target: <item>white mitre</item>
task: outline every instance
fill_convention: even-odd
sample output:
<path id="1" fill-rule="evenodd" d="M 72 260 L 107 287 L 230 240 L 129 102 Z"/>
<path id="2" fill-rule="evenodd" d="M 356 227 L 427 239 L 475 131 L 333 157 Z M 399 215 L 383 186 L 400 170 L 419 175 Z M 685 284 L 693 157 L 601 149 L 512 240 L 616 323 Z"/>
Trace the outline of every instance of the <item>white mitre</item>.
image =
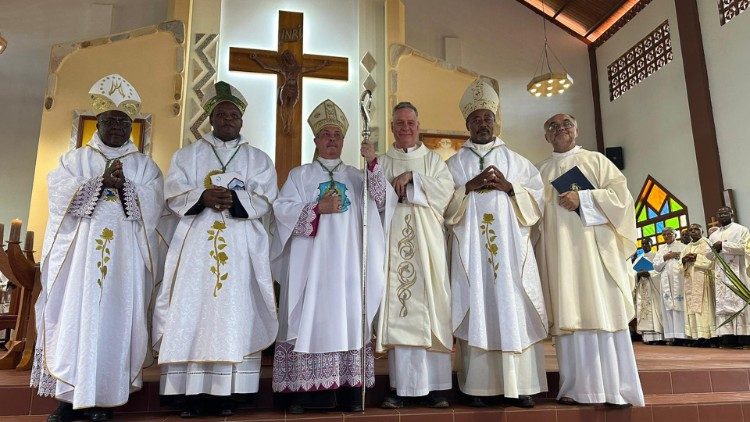
<path id="1" fill-rule="evenodd" d="M 349 126 L 348 121 L 344 113 L 334 102 L 329 99 L 326 99 L 313 109 L 308 119 L 308 122 L 315 136 L 322 128 L 328 125 L 332 125 L 337 127 L 341 130 L 343 135 L 345 135 Z"/>
<path id="2" fill-rule="evenodd" d="M 459 106 L 465 121 L 471 113 L 477 110 L 482 109 L 490 110 L 498 117 L 500 103 L 498 94 L 491 84 L 485 80 L 480 78 L 473 82 L 465 91 L 460 101 Z"/>
<path id="3" fill-rule="evenodd" d="M 133 119 L 139 114 L 141 105 L 141 98 L 133 86 L 119 74 L 111 74 L 100 79 L 92 86 L 89 92 L 91 98 L 93 111 L 97 114 L 112 110 L 117 110 L 125 113 Z"/>

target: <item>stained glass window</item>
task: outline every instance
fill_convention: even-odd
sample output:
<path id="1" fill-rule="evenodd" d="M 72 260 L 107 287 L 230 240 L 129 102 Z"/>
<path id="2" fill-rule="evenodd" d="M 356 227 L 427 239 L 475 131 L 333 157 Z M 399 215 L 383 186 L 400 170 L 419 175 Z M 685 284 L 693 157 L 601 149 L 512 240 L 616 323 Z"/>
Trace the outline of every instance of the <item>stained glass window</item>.
<path id="1" fill-rule="evenodd" d="M 635 204 L 636 222 L 638 235 L 637 246 L 641 247 L 642 240 L 647 237 L 651 238 L 652 244 L 657 247 L 665 243 L 662 233 L 666 227 L 674 228 L 679 238 L 679 232 L 689 226 L 688 209 L 682 202 L 657 181 L 649 175 L 646 179 Z M 638 255 L 643 252 L 639 248 Z"/>

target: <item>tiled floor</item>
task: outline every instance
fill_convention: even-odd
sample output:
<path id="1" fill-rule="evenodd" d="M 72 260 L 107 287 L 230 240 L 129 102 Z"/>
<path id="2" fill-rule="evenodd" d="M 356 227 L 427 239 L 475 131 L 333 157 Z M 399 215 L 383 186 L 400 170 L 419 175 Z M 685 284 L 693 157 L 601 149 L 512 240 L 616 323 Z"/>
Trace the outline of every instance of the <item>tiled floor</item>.
<path id="1" fill-rule="evenodd" d="M 372 422 L 376 421 L 393 422 L 479 422 L 490 421 L 513 422 L 617 422 L 621 421 L 668 422 L 750 422 L 750 350 L 705 349 L 663 346 L 649 346 L 637 343 L 634 347 L 647 404 L 646 408 L 612 409 L 601 406 L 561 406 L 551 399 L 539 398 L 535 409 L 527 410 L 510 407 L 496 407 L 477 409 L 457 404 L 446 410 L 434 410 L 414 407 L 400 410 L 384 410 L 369 406 L 365 413 L 306 413 L 302 415 L 288 415 L 283 411 L 263 410 L 259 411 L 243 410 L 228 418 L 191 419 L 195 421 L 275 421 L 294 420 L 316 422 L 341 421 Z M 45 415 L 55 408 L 55 400 L 39 397 L 28 388 L 28 372 L 0 371 L 0 415 Z M 181 420 L 175 412 L 160 406 L 158 402 L 158 368 L 152 367 L 144 371 L 145 389 L 133 394 L 129 403 L 117 411 L 117 420 L 157 421 L 174 421 Z M 547 397 L 554 397 L 558 377 L 553 345 L 548 341 L 545 345 L 549 384 L 552 390 Z M 387 389 L 387 359 L 380 359 L 376 363 L 379 384 L 369 399 L 379 400 Z M 47 416 L 0 416 L 0 421 L 45 421 Z M 270 367 L 263 366 L 261 391 L 270 390 Z M 260 394 L 258 408 L 269 409 L 273 408 L 273 396 Z"/>

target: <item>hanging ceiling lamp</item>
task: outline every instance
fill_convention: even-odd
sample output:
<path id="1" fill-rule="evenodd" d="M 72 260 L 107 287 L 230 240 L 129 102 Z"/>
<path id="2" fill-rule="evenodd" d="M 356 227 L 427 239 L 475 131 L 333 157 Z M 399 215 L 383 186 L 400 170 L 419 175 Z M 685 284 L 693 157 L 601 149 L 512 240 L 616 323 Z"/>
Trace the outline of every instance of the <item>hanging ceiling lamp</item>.
<path id="1" fill-rule="evenodd" d="M 546 18 L 542 17 L 543 23 L 544 45 L 535 74 L 531 81 L 527 85 L 527 91 L 536 97 L 550 97 L 558 94 L 562 94 L 573 85 L 573 78 L 568 73 L 561 61 L 557 57 L 549 45 L 546 32 Z M 551 65 L 549 57 L 549 52 L 556 61 L 563 71 L 553 71 Z M 542 13 L 545 14 L 544 9 L 544 1 L 542 1 Z"/>

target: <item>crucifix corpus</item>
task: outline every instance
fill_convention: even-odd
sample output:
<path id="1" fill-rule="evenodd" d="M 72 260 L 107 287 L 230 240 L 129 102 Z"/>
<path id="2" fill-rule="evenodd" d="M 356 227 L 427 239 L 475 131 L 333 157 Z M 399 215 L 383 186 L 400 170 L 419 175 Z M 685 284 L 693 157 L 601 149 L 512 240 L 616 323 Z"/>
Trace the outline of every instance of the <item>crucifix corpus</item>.
<path id="1" fill-rule="evenodd" d="M 302 88 L 303 76 L 339 80 L 348 80 L 348 58 L 340 57 L 303 54 L 303 13 L 279 11 L 278 51 L 273 51 L 230 47 L 229 70 L 238 71 L 276 74 L 278 89 L 275 162 L 279 185 L 284 183 L 290 170 L 301 164 L 302 104 Z"/>

